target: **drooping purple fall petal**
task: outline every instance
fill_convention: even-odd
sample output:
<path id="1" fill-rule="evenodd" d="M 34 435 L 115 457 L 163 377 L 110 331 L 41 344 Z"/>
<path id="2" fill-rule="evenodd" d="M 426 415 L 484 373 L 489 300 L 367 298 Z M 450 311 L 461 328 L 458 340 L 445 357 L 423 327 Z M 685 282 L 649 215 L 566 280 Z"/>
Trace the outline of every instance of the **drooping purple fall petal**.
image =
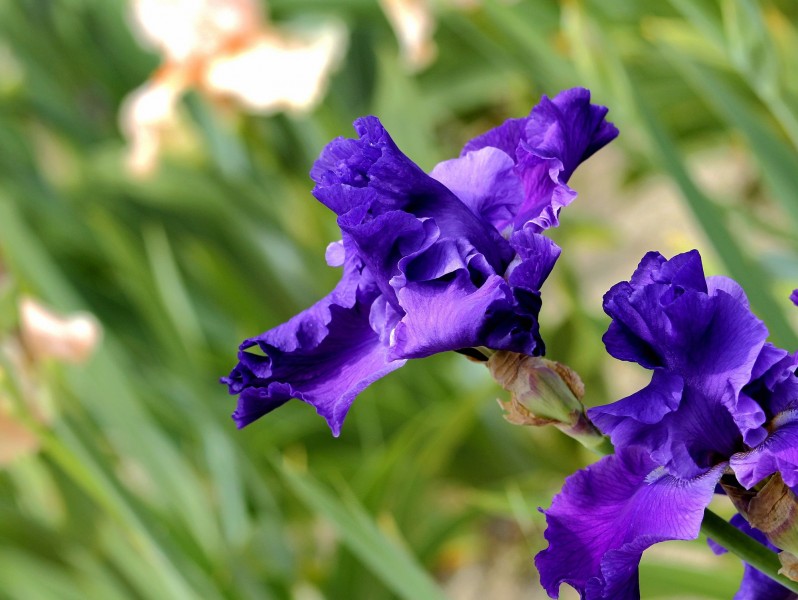
<path id="1" fill-rule="evenodd" d="M 545 534 L 550 546 L 537 555 L 535 561 L 541 576 L 541 583 L 551 597 L 558 598 L 561 583 L 572 585 L 587 600 L 610 598 L 620 600 L 639 600 L 638 566 L 643 551 L 655 543 L 670 540 L 684 540 L 697 538 L 705 508 L 711 500 L 715 487 L 725 465 L 720 465 L 697 478 L 686 480 L 670 476 L 639 447 L 621 450 L 578 472 L 567 479 L 561 493 L 554 498 L 551 508 L 545 511 L 548 526 Z"/>

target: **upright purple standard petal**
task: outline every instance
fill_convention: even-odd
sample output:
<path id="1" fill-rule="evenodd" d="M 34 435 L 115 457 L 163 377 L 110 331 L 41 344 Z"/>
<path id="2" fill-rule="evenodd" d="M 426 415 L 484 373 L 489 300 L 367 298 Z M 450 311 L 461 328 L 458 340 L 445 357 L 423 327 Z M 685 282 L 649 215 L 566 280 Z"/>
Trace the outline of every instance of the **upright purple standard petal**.
<path id="1" fill-rule="evenodd" d="M 346 220 L 338 222 L 347 228 L 357 244 L 364 244 L 360 253 L 377 278 L 387 279 L 396 274 L 396 261 L 390 261 L 394 270 L 386 269 L 385 254 L 387 249 L 375 252 L 372 239 L 374 232 L 372 221 L 387 213 L 402 212 L 419 219 L 434 219 L 442 238 L 466 240 L 483 255 L 495 269 L 512 259 L 512 252 L 507 243 L 492 226 L 471 211 L 453 192 L 425 173 L 397 148 L 390 136 L 376 117 L 364 117 L 354 122 L 359 138 L 355 140 L 339 138 L 328 145 L 312 169 L 311 175 L 317 184 L 313 191 L 314 196 L 341 216 L 347 215 Z M 406 248 L 406 253 L 417 248 Z"/>
<path id="2" fill-rule="evenodd" d="M 509 120 L 502 125 L 468 142 L 461 152 L 461 157 L 441 163 L 433 170 L 432 175 L 460 196 L 471 209 L 501 230 L 511 224 L 515 230 L 529 226 L 538 232 L 558 225 L 558 212 L 577 196 L 566 184 L 577 166 L 618 135 L 617 129 L 604 119 L 608 110 L 604 107 L 590 104 L 590 92 L 582 88 L 574 88 L 562 92 L 552 99 L 544 96 L 527 118 Z"/>
<path id="3" fill-rule="evenodd" d="M 745 562 L 745 567 L 741 585 L 733 600 L 798 600 L 798 596 Z M 740 514 L 735 514 L 730 521 L 732 525 L 775 552 L 781 551 L 768 541 L 765 535 L 760 531 L 750 526 Z M 726 553 L 726 549 L 710 539 L 708 543 L 716 554 Z"/>
<path id="4" fill-rule="evenodd" d="M 550 546 L 537 555 L 535 561 L 541 576 L 541 583 L 552 598 L 559 598 L 559 586 L 565 582 L 578 590 L 584 599 L 638 600 L 640 596 L 638 577 L 638 566 L 643 551 L 655 543 L 668 540 L 689 540 L 698 536 L 704 510 L 711 500 L 715 487 L 725 465 L 720 465 L 694 479 L 684 480 L 667 475 L 643 450 L 625 449 L 569 477 L 562 490 L 545 513 L 548 526 L 545 534 Z"/>
<path id="5" fill-rule="evenodd" d="M 648 253 L 630 280 L 614 286 L 605 297 L 604 310 L 614 319 L 603 339 L 609 352 L 620 359 L 634 361 L 655 371 L 649 387 L 617 403 L 590 409 L 589 416 L 618 446 L 640 445 L 673 474 L 683 477 L 692 477 L 738 451 L 741 446 L 741 439 L 761 441 L 760 433 L 767 417 L 761 406 L 742 391 L 751 378 L 767 336 L 767 329 L 751 312 L 739 288 L 722 279 L 705 280 L 699 254 L 693 250 L 667 261 L 657 253 Z"/>

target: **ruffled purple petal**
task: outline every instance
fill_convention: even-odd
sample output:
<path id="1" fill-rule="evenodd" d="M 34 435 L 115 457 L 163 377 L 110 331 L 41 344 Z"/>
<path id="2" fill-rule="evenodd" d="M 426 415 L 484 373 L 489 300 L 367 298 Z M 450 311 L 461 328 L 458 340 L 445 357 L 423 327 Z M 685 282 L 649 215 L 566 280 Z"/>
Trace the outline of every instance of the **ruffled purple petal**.
<path id="1" fill-rule="evenodd" d="M 616 284 L 605 297 L 604 309 L 614 319 L 604 337 L 608 351 L 617 358 L 634 361 L 657 372 L 649 387 L 617 404 L 592 409 L 590 415 L 617 445 L 637 444 L 647 448 L 654 458 L 676 475 L 690 477 L 739 450 L 742 443 L 756 444 L 763 439 L 764 425 L 768 417 L 760 402 L 753 398 L 750 383 L 756 369 L 767 369 L 768 360 L 776 360 L 765 342 L 768 330 L 751 312 L 739 286 L 724 278 L 704 278 L 700 256 L 694 251 L 666 260 L 656 252 L 646 255 L 630 281 Z M 652 414 L 662 418 L 652 421 Z M 657 402 L 656 410 L 649 405 Z"/>
<path id="2" fill-rule="evenodd" d="M 561 583 L 572 585 L 587 600 L 600 599 L 639 600 L 638 566 L 643 550 L 660 541 L 693 539 L 698 536 L 704 509 L 708 504 L 725 465 L 720 465 L 694 479 L 686 480 L 668 476 L 643 450 L 625 449 L 567 478 L 561 493 L 554 498 L 551 508 L 545 511 L 548 526 L 545 534 L 550 546 L 537 555 L 535 561 L 541 576 L 541 583 L 551 597 L 557 598 Z"/>
<path id="3" fill-rule="evenodd" d="M 360 210 L 355 210 L 339 218 L 339 225 L 356 247 L 356 251 L 374 277 L 376 284 L 386 298 L 398 310 L 398 302 L 395 295 L 395 288 L 391 286 L 391 280 L 400 274 L 400 262 L 416 256 L 433 246 L 440 238 L 440 231 L 435 222 L 429 219 L 423 221 L 408 213 L 398 210 L 386 212 L 368 220 L 361 219 Z"/>
<path id="4" fill-rule="evenodd" d="M 425 282 L 413 282 L 399 290 L 399 301 L 406 314 L 396 327 L 391 356 L 417 358 L 445 351 L 485 345 L 487 336 L 494 334 L 489 325 L 502 317 L 511 323 L 518 320 L 513 311 L 514 306 L 510 288 L 502 278 L 493 274 L 479 289 L 471 281 L 465 269 L 455 272 L 454 277 Z M 532 350 L 536 346 L 532 340 Z"/>
<path id="5" fill-rule="evenodd" d="M 232 417 L 240 429 L 294 397 L 314 406 L 319 414 L 326 419 L 334 435 L 338 435 L 345 417 L 355 397 L 372 382 L 403 365 L 405 361 L 388 358 L 388 346 L 380 332 L 372 326 L 372 306 L 381 299 L 379 290 L 345 239 L 344 246 L 349 246 L 342 279 L 331 294 L 285 323 L 241 344 L 238 364 L 222 382 L 228 385 L 230 393 L 239 395 L 238 406 Z"/>
<path id="6" fill-rule="evenodd" d="M 797 306 L 798 306 L 798 289 L 794 289 L 790 296 L 790 300 Z"/>
<path id="7" fill-rule="evenodd" d="M 533 291 L 539 291 L 549 275 L 561 253 L 561 249 L 550 239 L 529 229 L 516 231 L 510 238 L 510 243 L 516 253 L 516 257 L 507 270 L 505 277 L 513 288 L 522 288 Z"/>
<path id="8" fill-rule="evenodd" d="M 367 236 L 374 233 L 370 223 L 384 213 L 401 211 L 419 219 L 433 219 L 440 232 L 440 239 L 465 239 L 485 257 L 494 269 L 501 271 L 512 258 L 512 250 L 494 227 L 475 213 L 445 186 L 425 173 L 399 150 L 376 116 L 357 119 L 354 125 L 359 139 L 337 138 L 326 147 L 312 169 L 311 176 L 317 183 L 313 191 L 314 196 L 345 219 L 339 221 L 342 227 L 348 228 L 357 246 L 368 243 L 361 239 L 361 227 Z M 383 269 L 374 269 L 375 278 L 385 279 L 385 265 L 393 265 L 396 269 L 395 262 L 382 254 L 372 255 L 365 246 L 360 254 L 370 263 L 383 263 Z M 388 239 L 382 250 L 392 249 L 393 231 L 388 227 L 382 231 Z"/>
<path id="9" fill-rule="evenodd" d="M 669 430 L 665 427 L 650 427 L 660 424 L 664 418 L 678 409 L 681 403 L 684 386 L 684 381 L 680 376 L 661 369 L 656 369 L 648 386 L 625 398 L 609 404 L 588 409 L 588 415 L 592 422 L 604 433 L 610 436 L 614 445 L 620 447 L 640 446 L 652 449 L 658 449 L 669 445 Z"/>
<path id="10" fill-rule="evenodd" d="M 240 393 L 238 406 L 233 417 L 239 427 L 243 427 L 294 397 L 314 406 L 319 414 L 325 418 L 335 436 L 339 434 L 344 419 L 355 397 L 374 381 L 403 365 L 405 360 L 390 360 L 378 334 L 369 326 L 369 308 L 359 303 L 349 309 L 329 303 L 325 300 L 308 309 L 284 325 L 244 343 L 239 354 L 239 363 L 228 378 L 224 380 L 230 387 L 231 393 Z M 247 350 L 256 346 L 266 355 L 255 354 Z"/>
<path id="11" fill-rule="evenodd" d="M 672 474 L 688 478 L 693 477 L 734 453 L 739 446 L 740 435 L 732 418 L 725 406 L 691 386 L 680 377 L 668 371 L 657 369 L 649 386 L 618 402 L 589 409 L 588 414 L 599 429 L 608 434 L 616 447 L 636 446 L 645 449 L 658 464 L 663 466 Z"/>
<path id="12" fill-rule="evenodd" d="M 439 243 L 403 266 L 405 274 L 397 293 L 404 316 L 397 326 L 392 343 L 391 357 L 416 358 L 439 352 L 481 346 L 539 356 L 544 350 L 537 319 L 541 305 L 540 288 L 560 254 L 560 248 L 546 237 L 527 230 L 516 232 L 509 241 L 518 255 L 503 277 L 490 273 L 481 256 L 473 252 L 468 256 L 460 245 L 448 247 Z M 448 268 L 432 271 L 426 255 L 434 251 L 436 255 L 430 263 Z"/>
<path id="13" fill-rule="evenodd" d="M 334 305 L 324 306 L 324 300 L 282 326 L 245 342 L 239 355 L 240 362 L 226 380 L 232 393 L 239 393 L 239 403 L 233 417 L 239 427 L 243 427 L 294 397 L 314 406 L 319 414 L 326 419 L 334 435 L 338 435 L 346 415 L 355 397 L 374 381 L 403 365 L 405 361 L 388 359 L 386 348 L 369 325 L 367 308 L 359 304 L 349 309 Z M 247 351 L 257 345 L 265 356 Z M 305 332 L 291 331 L 298 324 Z M 312 331 L 311 337 L 303 340 L 303 336 Z"/>
<path id="14" fill-rule="evenodd" d="M 751 380 L 742 390 L 735 410 L 736 420 L 740 426 L 744 443 L 752 448 L 762 443 L 768 436 L 766 421 L 782 413 L 788 413 L 798 407 L 798 378 L 794 375 L 798 364 L 798 354 L 793 355 L 767 342 L 760 352 L 752 370 Z"/>
<path id="15" fill-rule="evenodd" d="M 745 567 L 740 587 L 732 600 L 797 600 L 798 596 L 748 564 L 744 563 Z M 773 545 L 761 531 L 752 527 L 739 513 L 731 518 L 730 523 L 744 533 L 775 552 L 779 553 L 780 549 Z M 722 554 L 728 551 L 713 540 L 707 539 L 708 543 L 716 554 Z"/>
<path id="16" fill-rule="evenodd" d="M 707 374 L 722 370 L 718 379 L 724 387 L 726 373 L 734 376 L 737 390 L 747 381 L 751 373 L 739 372 L 741 366 L 755 359 L 767 334 L 766 328 L 749 311 L 746 303 L 718 288 L 709 296 L 700 257 L 695 250 L 666 261 L 658 252 L 646 255 L 630 281 L 617 284 L 604 296 L 604 310 L 614 320 L 605 338 L 606 349 L 616 358 L 633 361 L 649 368 L 661 366 L 688 374 L 692 371 Z M 742 344 L 734 336 L 745 336 Z"/>
<path id="17" fill-rule="evenodd" d="M 751 450 L 733 455 L 730 462 L 738 480 L 743 486 L 750 489 L 762 480 L 776 472 L 780 473 L 786 485 L 792 488 L 798 486 L 798 410 L 790 410 L 775 417 L 770 424 L 775 429 L 763 442 Z"/>
<path id="18" fill-rule="evenodd" d="M 544 96 L 527 118 L 508 120 L 502 125 L 468 142 L 462 150 L 460 159 L 449 161 L 437 172 L 451 189 L 467 187 L 468 179 L 496 181 L 496 186 L 480 186 L 471 203 L 477 206 L 501 209 L 485 213 L 500 231 L 510 224 L 516 229 L 531 227 L 537 232 L 558 225 L 559 210 L 570 203 L 577 194 L 565 184 L 578 165 L 618 135 L 617 129 L 605 119 L 607 112 L 605 107 L 590 104 L 590 92 L 582 88 L 573 88 L 562 92 L 552 99 Z M 500 180 L 495 176 L 500 158 L 495 158 L 490 163 L 469 158 L 469 154 L 478 152 L 486 148 L 496 149 L 515 162 L 514 177 Z M 508 193 L 508 186 L 517 182 L 521 185 L 521 202 L 518 192 Z M 474 176 L 469 169 L 480 169 L 480 174 Z"/>

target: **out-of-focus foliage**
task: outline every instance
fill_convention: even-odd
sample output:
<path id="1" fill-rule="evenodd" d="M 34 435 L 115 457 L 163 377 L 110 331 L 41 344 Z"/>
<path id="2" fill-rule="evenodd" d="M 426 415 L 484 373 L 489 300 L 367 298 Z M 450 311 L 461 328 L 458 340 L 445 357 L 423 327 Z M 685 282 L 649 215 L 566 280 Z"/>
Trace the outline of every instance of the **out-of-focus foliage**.
<path id="1" fill-rule="evenodd" d="M 617 221 L 637 204 L 644 181 L 674 188 L 702 233 L 680 241 L 664 253 L 696 246 L 713 257 L 707 270 L 738 278 L 777 342 L 795 349 L 798 339 L 786 297 L 798 279 L 798 8 L 791 2 L 729 0 L 485 2 L 466 9 L 436 2 L 438 59 L 419 75 L 403 70 L 395 39 L 376 0 L 271 0 L 270 13 L 275 22 L 334 15 L 350 29 L 349 50 L 321 106 L 308 117 L 243 115 L 193 94 L 182 102 L 183 130 L 153 178 L 139 181 L 126 173 L 117 116 L 122 99 L 148 77 L 158 57 L 141 49 L 130 33 L 122 0 L 33 0 L 0 2 L 0 260 L 4 274 L 0 296 L 0 328 L 9 336 L 16 325 L 16 299 L 27 293 L 63 311 L 90 310 L 106 330 L 102 346 L 87 366 L 48 365 L 40 375 L 57 413 L 47 427 L 30 417 L 13 365 L 3 362 L 0 395 L 40 438 L 41 450 L 0 471 L 0 598 L 406 599 L 497 597 L 541 598 L 530 556 L 544 546 L 539 506 L 547 506 L 565 476 L 592 458 L 555 431 L 529 431 L 504 422 L 493 400 L 500 392 L 482 367 L 453 354 L 414 362 L 371 387 L 357 400 L 341 438 L 335 440 L 312 409 L 296 401 L 239 433 L 228 418 L 235 402 L 216 381 L 234 364 L 238 341 L 280 323 L 327 292 L 339 275 L 323 262 L 324 247 L 338 236 L 333 216 L 311 198 L 308 170 L 323 145 L 363 113 L 378 114 L 406 153 L 427 169 L 456 153 L 463 142 L 506 118 L 525 114 L 541 94 L 576 85 L 588 86 L 621 130 L 610 172 L 594 168 L 573 184 L 580 193 L 555 234 L 564 254 L 544 293 L 543 332 L 552 358 L 575 367 L 586 381 L 590 404 L 613 400 L 612 368 L 599 340 L 607 322 L 600 310 L 600 296 L 583 285 L 594 273 L 569 248 L 608 257 L 627 277 L 640 258 L 618 234 Z M 731 598 L 742 570 L 732 557 L 713 558 L 699 540 L 643 560 L 645 598 Z M 701 172 L 701 158 L 716 150 L 748 167 L 742 185 L 720 194 Z M 586 209 L 605 179 L 616 181 L 614 208 L 599 218 Z"/>

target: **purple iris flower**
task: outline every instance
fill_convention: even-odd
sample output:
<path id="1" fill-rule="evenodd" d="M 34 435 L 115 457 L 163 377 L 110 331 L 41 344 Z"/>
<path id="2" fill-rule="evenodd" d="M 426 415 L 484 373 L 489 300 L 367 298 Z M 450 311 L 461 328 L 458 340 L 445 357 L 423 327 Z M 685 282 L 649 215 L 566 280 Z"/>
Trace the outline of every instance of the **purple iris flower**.
<path id="1" fill-rule="evenodd" d="M 546 512 L 549 547 L 535 557 L 544 588 L 556 599 L 561 582 L 571 584 L 587 599 L 609 598 L 622 599 L 640 598 L 637 571 L 642 552 L 657 541 L 697 538 L 703 514 L 725 469 L 730 468 L 747 490 L 777 471 L 793 490 L 798 484 L 798 357 L 766 342 L 767 328 L 751 311 L 740 285 L 725 277 L 705 277 L 699 253 L 694 250 L 667 260 L 653 251 L 645 256 L 630 281 L 617 284 L 604 297 L 604 310 L 613 319 L 603 339 L 609 353 L 618 359 L 636 362 L 654 372 L 649 385 L 625 399 L 587 411 L 594 424 L 611 438 L 617 452 L 567 479 L 563 489 Z"/>
<path id="2" fill-rule="evenodd" d="M 540 232 L 557 224 L 558 211 L 576 196 L 566 183 L 577 165 L 617 136 L 617 129 L 604 119 L 608 109 L 590 104 L 589 90 L 575 88 L 542 100 L 526 118 L 511 120 L 466 144 L 460 157 L 437 165 L 429 176 L 402 153 L 375 116 L 356 120 L 357 139 L 336 138 L 322 152 L 311 171 L 315 197 L 337 215 L 343 239 L 328 246 L 327 264 L 344 268 L 341 280 L 330 294 L 289 321 L 240 344 L 239 363 L 223 381 L 239 399 L 233 419 L 240 428 L 296 397 L 314 406 L 337 436 L 354 398 L 372 382 L 403 365 L 408 359 L 479 346 L 540 356 L 545 350 L 537 328 L 541 288 L 561 250 Z"/>

